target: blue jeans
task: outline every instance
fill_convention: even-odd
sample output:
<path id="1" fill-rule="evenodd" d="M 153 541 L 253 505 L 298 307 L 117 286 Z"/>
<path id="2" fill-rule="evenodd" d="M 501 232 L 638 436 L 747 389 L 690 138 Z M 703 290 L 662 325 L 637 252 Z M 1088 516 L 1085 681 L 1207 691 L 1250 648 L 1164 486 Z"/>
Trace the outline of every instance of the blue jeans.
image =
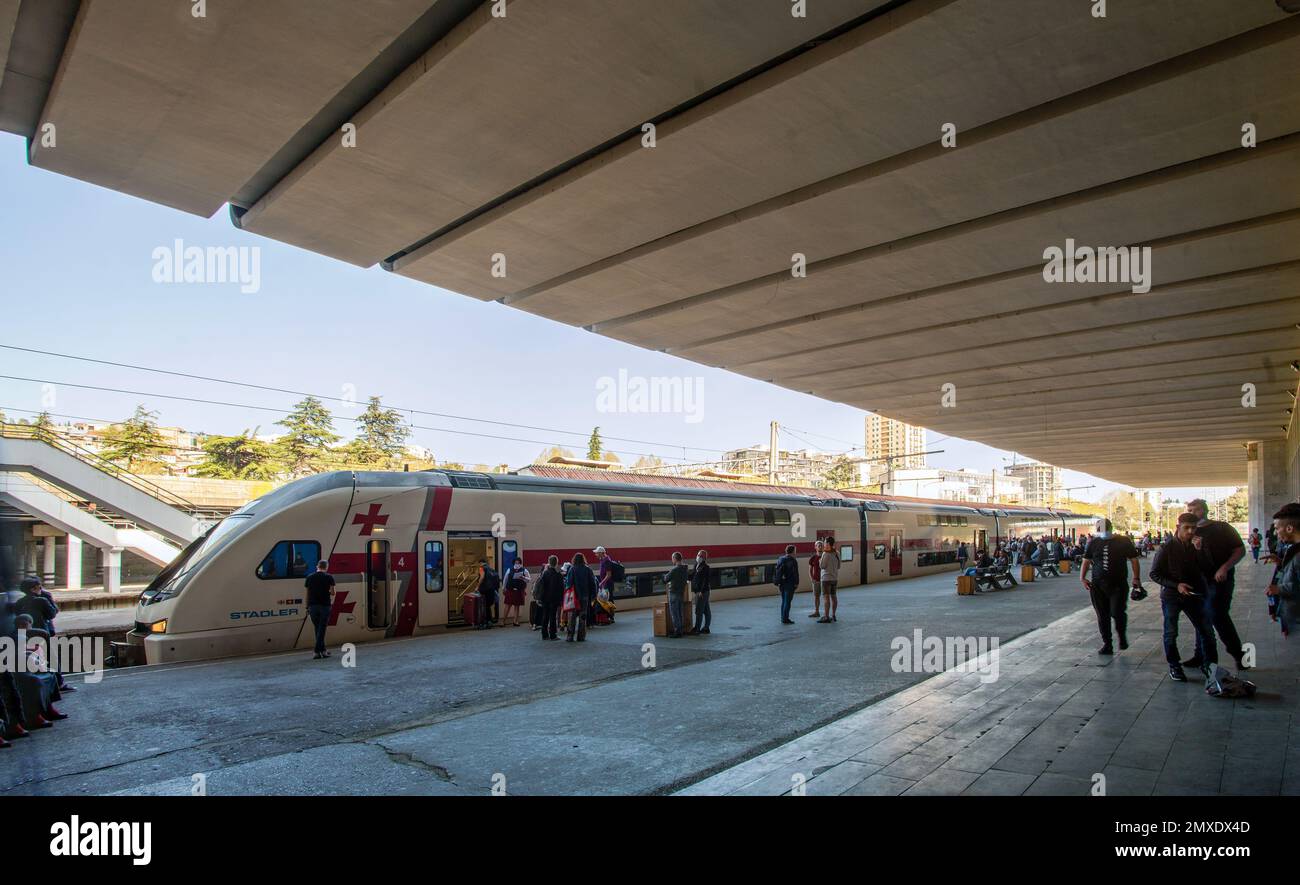
<path id="1" fill-rule="evenodd" d="M 315 630 L 315 654 L 323 654 L 326 649 L 325 637 L 331 609 L 331 605 L 308 605 L 308 613 Z"/>
<path id="2" fill-rule="evenodd" d="M 1211 638 L 1217 633 L 1225 648 L 1233 658 L 1240 658 L 1243 653 L 1241 640 L 1229 613 L 1235 587 L 1235 574 L 1229 574 L 1227 581 L 1221 584 L 1210 580 L 1205 581 L 1209 591 L 1204 601 L 1207 622 L 1212 625 Z M 1205 644 L 1199 635 L 1194 656 L 1208 661 L 1205 655 Z"/>
<path id="3" fill-rule="evenodd" d="M 684 629 L 683 621 L 684 617 L 683 605 L 684 603 L 684 594 L 670 592 L 668 595 L 669 611 L 672 623 L 672 634 L 681 634 Z"/>
<path id="4" fill-rule="evenodd" d="M 1186 614 L 1193 627 L 1197 641 L 1198 657 L 1202 656 L 1203 664 L 1217 664 L 1217 645 L 1210 621 L 1207 617 L 1206 606 L 1203 597 L 1161 593 L 1161 603 L 1163 618 L 1163 642 L 1167 662 L 1171 668 L 1181 666 L 1177 644 L 1179 614 Z"/>
<path id="5" fill-rule="evenodd" d="M 779 587 L 781 596 L 781 618 L 782 622 L 789 620 L 790 611 L 796 588 L 792 586 L 783 586 Z"/>

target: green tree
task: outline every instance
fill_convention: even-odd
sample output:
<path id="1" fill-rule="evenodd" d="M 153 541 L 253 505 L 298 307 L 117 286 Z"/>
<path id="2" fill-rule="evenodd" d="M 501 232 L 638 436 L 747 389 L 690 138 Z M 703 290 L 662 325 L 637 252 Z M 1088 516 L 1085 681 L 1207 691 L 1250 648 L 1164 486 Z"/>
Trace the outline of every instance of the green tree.
<path id="1" fill-rule="evenodd" d="M 42 411 L 36 417 L 32 425 L 38 434 L 49 433 L 54 432 L 55 428 L 53 420 L 48 412 Z"/>
<path id="2" fill-rule="evenodd" d="M 167 449 L 157 429 L 157 413 L 146 410 L 143 405 L 138 405 L 132 417 L 124 422 L 112 425 L 104 435 L 103 457 L 118 464 L 133 473 L 158 473 L 162 471 L 166 463 L 161 453 Z"/>
<path id="3" fill-rule="evenodd" d="M 355 439 L 346 446 L 345 452 L 349 459 L 365 464 L 379 464 L 398 456 L 403 452 L 409 431 L 402 421 L 400 413 L 395 410 L 382 408 L 380 397 L 372 396 L 365 411 L 358 417 L 359 431 Z"/>
<path id="4" fill-rule="evenodd" d="M 332 416 L 319 399 L 309 396 L 296 404 L 292 412 L 276 424 L 287 430 L 275 443 L 273 448 L 275 456 L 290 476 L 297 478 L 322 470 L 331 456 L 330 448 L 340 437 L 332 431 Z"/>
<path id="5" fill-rule="evenodd" d="M 255 480 L 271 480 L 276 474 L 272 446 L 255 438 L 252 431 L 246 430 L 241 436 L 211 436 L 205 439 L 202 445 L 205 455 L 204 461 L 199 464 L 195 471 L 197 476 L 226 479 Z"/>
<path id="6" fill-rule="evenodd" d="M 854 487 L 858 481 L 858 472 L 856 467 L 850 459 L 844 456 L 839 456 L 823 476 L 825 487 L 833 489 Z"/>
<path id="7" fill-rule="evenodd" d="M 1240 524 L 1249 522 L 1249 502 L 1247 488 L 1239 488 L 1223 502 L 1227 512 L 1227 522 Z"/>
<path id="8" fill-rule="evenodd" d="M 588 443 L 588 448 L 586 456 L 588 460 L 601 460 L 603 447 L 603 443 L 599 433 L 600 428 L 597 425 L 593 430 Z"/>

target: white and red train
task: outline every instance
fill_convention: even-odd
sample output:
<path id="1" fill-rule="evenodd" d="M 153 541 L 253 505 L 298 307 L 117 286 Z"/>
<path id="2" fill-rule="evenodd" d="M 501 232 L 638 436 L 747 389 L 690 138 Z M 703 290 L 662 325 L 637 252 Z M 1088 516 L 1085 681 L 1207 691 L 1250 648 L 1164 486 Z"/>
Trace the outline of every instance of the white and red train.
<path id="1" fill-rule="evenodd" d="M 503 570 L 520 556 L 535 577 L 551 553 L 564 560 L 602 544 L 626 569 L 626 578 L 613 592 L 620 610 L 648 607 L 665 593 L 661 580 L 675 550 L 691 560 L 699 549 L 709 550 L 716 600 L 772 594 L 771 566 L 789 543 L 806 556 L 818 538 L 834 535 L 842 558 L 841 587 L 954 570 L 958 544 L 965 540 L 975 550 L 1017 535 L 1071 536 L 1090 525 L 1090 518 L 1052 509 L 967 504 L 795 488 L 627 476 L 627 482 L 435 470 L 423 472 L 332 472 L 294 481 L 237 510 L 184 550 L 142 593 L 128 641 L 147 663 L 186 661 L 311 647 L 314 637 L 306 616 L 304 578 L 325 558 L 338 584 L 328 634 L 331 644 L 438 632 L 461 623 L 461 597 L 475 586 L 481 558 Z"/>

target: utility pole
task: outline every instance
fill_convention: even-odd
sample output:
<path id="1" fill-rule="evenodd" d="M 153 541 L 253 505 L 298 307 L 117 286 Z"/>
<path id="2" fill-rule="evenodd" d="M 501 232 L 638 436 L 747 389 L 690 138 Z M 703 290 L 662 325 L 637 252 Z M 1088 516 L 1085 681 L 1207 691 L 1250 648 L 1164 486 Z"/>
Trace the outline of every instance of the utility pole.
<path id="1" fill-rule="evenodd" d="M 775 420 L 770 423 L 769 475 L 769 483 L 773 485 L 777 485 L 777 478 L 779 462 L 779 423 Z"/>

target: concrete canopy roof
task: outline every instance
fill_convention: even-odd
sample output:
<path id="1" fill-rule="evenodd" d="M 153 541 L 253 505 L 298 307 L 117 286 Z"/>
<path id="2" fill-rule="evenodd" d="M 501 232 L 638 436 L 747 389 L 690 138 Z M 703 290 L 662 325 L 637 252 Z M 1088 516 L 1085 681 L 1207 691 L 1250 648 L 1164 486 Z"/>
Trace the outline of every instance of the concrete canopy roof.
<path id="1" fill-rule="evenodd" d="M 675 0 L 625 5 L 596 0 L 509 0 L 504 18 L 472 0 L 382 0 L 382 11 L 337 0 L 210 4 L 206 26 L 141 0 L 83 0 L 40 119 L 59 122 L 58 148 L 31 147 L 31 162 L 202 215 L 231 200 L 243 228 L 359 265 L 382 263 L 399 274 L 672 354 L 1136 486 L 1241 484 L 1245 478 L 1244 442 L 1286 436 L 1300 347 L 1300 20 L 1272 0 L 1162 0 L 1109 4 L 1106 17 L 1058 0 L 816 0 L 796 19 L 787 0 Z M 1045 248 L 1150 246 L 1151 291 L 1124 282 L 1045 282 Z M 340 121 L 357 124 L 355 148 L 336 137 Z M 807 277 L 791 276 L 793 254 L 806 256 Z M 944 124 L 955 125 L 956 146 L 939 143 Z M 655 122 L 655 146 L 642 144 L 644 122 Z M 1243 124 L 1252 125 L 1258 146 L 1243 147 Z M 1246 384 L 1256 385 L 1255 406 L 1242 407 Z"/>

